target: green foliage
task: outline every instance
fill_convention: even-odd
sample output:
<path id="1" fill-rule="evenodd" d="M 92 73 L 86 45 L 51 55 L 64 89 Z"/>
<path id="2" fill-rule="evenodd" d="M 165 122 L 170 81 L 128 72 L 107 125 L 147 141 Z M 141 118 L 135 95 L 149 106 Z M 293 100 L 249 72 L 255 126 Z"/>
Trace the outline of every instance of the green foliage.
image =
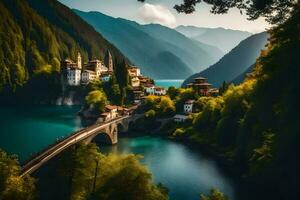
<path id="1" fill-rule="evenodd" d="M 195 103 L 200 111 L 194 118 L 192 127 L 193 131 L 189 133 L 188 137 L 197 139 L 199 143 L 208 145 L 215 152 L 233 163 L 238 170 L 246 176 L 251 185 L 255 185 L 256 189 L 263 188 L 268 198 L 277 199 L 281 198 L 286 199 L 298 199 L 300 195 L 298 189 L 298 181 L 300 177 L 298 156 L 300 152 L 299 135 L 299 127 L 300 97 L 299 93 L 300 83 L 298 77 L 300 73 L 299 57 L 300 47 L 299 21 L 300 17 L 300 5 L 293 12 L 290 18 L 283 24 L 271 30 L 269 42 L 267 49 L 262 52 L 260 57 L 257 62 L 253 73 L 240 85 L 236 86 L 229 86 L 226 91 L 222 96 L 215 98 L 201 98 Z"/>
<path id="2" fill-rule="evenodd" d="M 183 136 L 185 134 L 185 130 L 182 128 L 178 128 L 173 132 L 172 136 L 179 137 Z"/>
<path id="3" fill-rule="evenodd" d="M 106 104 L 107 100 L 105 93 L 99 90 L 95 90 L 90 92 L 89 93 L 86 97 L 85 99 L 87 104 L 89 105 L 93 105 L 99 112 L 103 112 Z"/>
<path id="4" fill-rule="evenodd" d="M 167 95 L 173 100 L 179 95 L 179 89 L 176 88 L 172 86 L 170 87 L 169 87 L 167 91 Z"/>
<path id="5" fill-rule="evenodd" d="M 0 200 L 32 200 L 36 198 L 35 180 L 29 176 L 21 177 L 19 176 L 21 171 L 18 160 L 15 156 L 11 156 L 7 155 L 4 151 L 0 150 Z"/>
<path id="6" fill-rule="evenodd" d="M 219 95 L 223 95 L 227 90 L 229 88 L 230 84 L 225 81 L 224 81 L 222 85 L 219 89 Z"/>
<path id="7" fill-rule="evenodd" d="M 175 112 L 175 106 L 173 101 L 167 96 L 163 96 L 159 97 L 160 96 L 148 95 L 143 103 L 142 107 L 145 111 L 149 111 L 151 110 L 155 111 L 156 115 L 157 116 L 161 117 L 165 117 L 172 116 Z"/>
<path id="8" fill-rule="evenodd" d="M 75 149 L 69 151 L 65 157 L 66 161 L 63 163 L 69 163 L 69 165 L 63 165 L 63 171 L 65 171 L 66 179 L 71 180 L 71 188 L 70 199 L 73 200 L 101 199 L 106 200 L 113 200 L 117 199 L 132 200 L 167 200 L 167 190 L 160 185 L 156 185 L 153 183 L 151 175 L 148 169 L 139 162 L 140 157 L 131 154 L 129 155 L 118 155 L 112 154 L 105 156 L 100 153 L 98 148 L 94 143 L 86 145 L 80 145 Z"/>
<path id="9" fill-rule="evenodd" d="M 202 194 L 201 193 L 200 200 L 229 200 L 223 193 L 216 189 L 212 189 L 210 192 L 211 193 L 207 196 Z"/>
<path id="10" fill-rule="evenodd" d="M 175 112 L 176 109 L 175 108 L 174 102 L 167 96 L 164 96 L 160 97 L 160 99 L 157 109 L 158 114 L 161 116 L 172 116 Z"/>
<path id="11" fill-rule="evenodd" d="M 238 0 L 230 0 L 226 1 L 214 0 L 185 0 L 180 4 L 175 5 L 174 7 L 178 12 L 182 12 L 188 14 L 193 13 L 196 9 L 197 4 L 205 2 L 212 5 L 211 12 L 215 14 L 222 14 L 227 13 L 230 9 L 235 8 L 239 10 L 241 14 L 246 13 L 249 20 L 255 20 L 261 17 L 265 17 L 268 22 L 276 24 L 277 23 L 282 23 L 289 18 L 295 8 L 300 5 L 298 1 L 285 0 L 275 1 L 268 1 L 250 0 L 246 1 Z M 143 2 L 146 0 L 137 0 Z"/>
<path id="12" fill-rule="evenodd" d="M 152 110 L 147 111 L 145 114 L 146 119 L 153 120 L 155 118 L 156 114 L 156 112 L 155 111 L 151 109 Z"/>

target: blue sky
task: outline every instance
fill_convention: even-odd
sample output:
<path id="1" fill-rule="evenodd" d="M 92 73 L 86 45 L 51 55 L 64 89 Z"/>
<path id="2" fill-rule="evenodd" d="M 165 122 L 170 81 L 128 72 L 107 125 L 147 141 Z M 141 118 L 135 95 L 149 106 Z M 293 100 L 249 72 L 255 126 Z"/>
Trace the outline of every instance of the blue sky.
<path id="1" fill-rule="evenodd" d="M 219 27 L 243 30 L 255 33 L 263 31 L 270 26 L 262 18 L 255 21 L 248 21 L 246 15 L 241 15 L 237 9 L 231 10 L 228 14 L 222 15 L 214 15 L 209 12 L 210 6 L 203 3 L 197 6 L 197 9 L 195 13 L 189 15 L 183 14 L 178 14 L 173 8 L 174 4 L 182 2 L 184 0 L 149 0 L 144 3 L 137 2 L 136 0 L 58 0 L 71 8 L 75 8 L 84 11 L 98 11 L 114 17 L 119 17 L 136 21 L 142 24 L 153 23 L 157 23 L 171 27 L 174 27 L 180 25 L 193 25 L 201 27 Z"/>

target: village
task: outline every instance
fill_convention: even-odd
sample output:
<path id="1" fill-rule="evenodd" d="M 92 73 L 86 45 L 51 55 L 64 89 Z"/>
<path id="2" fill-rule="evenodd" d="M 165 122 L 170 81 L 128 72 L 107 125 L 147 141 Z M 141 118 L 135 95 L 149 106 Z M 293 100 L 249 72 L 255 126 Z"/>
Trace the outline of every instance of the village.
<path id="1" fill-rule="evenodd" d="M 66 59 L 61 62 L 62 69 L 61 70 L 61 74 L 66 85 L 72 87 L 76 87 L 87 84 L 94 81 L 100 80 L 105 83 L 109 81 L 114 72 L 113 58 L 108 50 L 103 62 L 101 60 L 95 59 L 91 60 L 86 63 L 82 63 L 82 58 L 79 52 L 75 63 L 70 59 Z M 136 109 L 148 95 L 163 96 L 167 94 L 166 88 L 156 86 L 153 80 L 146 76 L 142 75 L 140 68 L 136 66 L 128 66 L 127 68 L 130 79 L 130 84 L 133 89 L 134 100 L 132 108 L 127 108 L 120 106 L 110 104 L 105 106 L 105 112 L 101 113 L 98 119 L 99 122 L 103 122 L 111 120 L 119 116 L 130 114 L 130 110 Z M 200 96 L 219 96 L 219 89 L 213 88 L 211 84 L 207 82 L 207 79 L 203 77 L 196 77 L 192 83 L 187 84 L 186 88 L 192 88 Z M 194 104 L 196 99 L 188 99 L 183 106 L 183 113 L 176 113 L 173 119 L 176 123 L 181 123 L 185 122 L 190 114 L 196 112 Z"/>
<path id="2" fill-rule="evenodd" d="M 69 58 L 61 61 L 61 71 L 62 79 L 65 84 L 70 87 L 77 87 L 88 84 L 95 81 L 99 80 L 103 82 L 108 82 L 112 76 L 114 72 L 113 64 L 113 60 L 111 55 L 108 50 L 103 62 L 98 59 L 91 60 L 86 63 L 82 63 L 81 53 L 78 53 L 76 63 Z M 166 95 L 167 92 L 165 88 L 156 86 L 155 85 L 153 80 L 146 76 L 142 75 L 140 68 L 136 66 L 127 66 L 128 74 L 130 78 L 130 84 L 133 89 L 134 101 L 133 103 L 135 106 L 140 104 L 144 98 L 148 95 L 152 95 L 161 96 Z M 99 120 L 104 121 L 110 120 L 114 118 L 127 112 L 129 109 L 114 105 L 106 105 L 105 112 L 101 114 Z"/>

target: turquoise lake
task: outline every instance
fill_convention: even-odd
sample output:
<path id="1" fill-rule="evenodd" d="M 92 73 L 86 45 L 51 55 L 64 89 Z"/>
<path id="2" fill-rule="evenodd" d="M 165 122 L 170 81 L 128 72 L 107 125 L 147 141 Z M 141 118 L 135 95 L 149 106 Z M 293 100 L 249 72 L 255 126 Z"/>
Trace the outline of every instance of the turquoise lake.
<path id="1" fill-rule="evenodd" d="M 140 161 L 149 168 L 153 175 L 155 182 L 164 184 L 169 190 L 170 200 L 199 200 L 200 193 L 207 193 L 211 188 L 215 187 L 219 189 L 229 196 L 234 200 L 234 186 L 230 179 L 223 175 L 221 171 L 213 160 L 207 158 L 200 153 L 192 150 L 188 146 L 158 137 L 147 137 L 120 137 L 118 145 L 110 146 L 99 146 L 104 153 L 130 153 L 141 154 L 144 158 Z M 66 136 L 72 132 L 79 129 L 83 126 L 81 120 L 76 116 L 76 112 L 81 108 L 74 106 L 70 107 L 66 106 L 41 106 L 37 107 L 30 107 L 22 108 L 14 107 L 6 108 L 0 107 L 0 126 L 2 127 L 0 133 L 0 148 L 12 154 L 18 155 L 21 160 L 25 160 L 35 153 L 55 142 L 59 138 Z"/>
<path id="2" fill-rule="evenodd" d="M 167 88 L 173 86 L 177 88 L 180 88 L 184 80 L 155 80 L 155 83 L 157 86 Z"/>

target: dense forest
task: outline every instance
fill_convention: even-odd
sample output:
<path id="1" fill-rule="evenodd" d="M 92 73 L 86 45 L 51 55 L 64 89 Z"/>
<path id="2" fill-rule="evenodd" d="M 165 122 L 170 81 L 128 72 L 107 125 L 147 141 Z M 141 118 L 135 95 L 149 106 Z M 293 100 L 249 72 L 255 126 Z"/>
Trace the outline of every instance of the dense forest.
<path id="1" fill-rule="evenodd" d="M 299 92 L 300 85 L 297 77 L 299 73 L 300 39 L 299 29 L 300 7 L 298 6 L 291 17 L 284 23 L 270 30 L 270 36 L 267 49 L 263 51 L 254 68 L 254 72 L 250 74 L 242 84 L 236 86 L 232 85 L 223 88 L 223 95 L 218 97 L 195 97 L 193 91 L 189 89 L 169 89 L 169 95 L 175 103 L 181 105 L 187 99 L 197 99 L 196 105 L 198 112 L 190 116 L 189 120 L 183 125 L 177 124 L 167 127 L 170 134 L 179 139 L 188 139 L 195 142 L 201 147 L 205 147 L 231 166 L 231 170 L 238 174 L 247 186 L 247 195 L 238 198 L 245 199 L 299 199 L 300 195 L 298 188 L 300 162 L 298 156 L 300 152 L 299 135 L 299 103 L 300 99 Z"/>
<path id="2" fill-rule="evenodd" d="M 168 134 L 177 139 L 191 141 L 198 146 L 219 158 L 222 163 L 226 163 L 228 167 L 239 179 L 242 190 L 237 194 L 238 199 L 299 199 L 300 195 L 298 188 L 300 162 L 298 157 L 300 153 L 299 122 L 300 102 L 298 74 L 300 73 L 299 59 L 300 53 L 300 3 L 291 4 L 292 12 L 287 16 L 283 13 L 278 13 L 277 18 L 272 15 L 268 17 L 276 26 L 269 30 L 270 35 L 266 49 L 262 51 L 260 56 L 253 67 L 253 72 L 247 75 L 246 80 L 239 85 L 233 85 L 223 84 L 220 89 L 221 95 L 217 97 L 201 97 L 192 89 L 182 89 L 170 88 L 167 93 L 173 102 L 169 103 L 169 107 L 174 104 L 177 112 L 183 112 L 183 102 L 189 99 L 195 99 L 196 112 L 190 115 L 187 121 L 183 124 L 171 122 L 163 128 Z M 157 103 L 148 98 L 143 106 L 147 112 L 157 111 Z M 194 7 L 186 1 L 182 6 Z M 290 5 L 285 0 L 284 5 Z M 257 12 L 254 8 L 250 12 Z M 160 113 L 153 116 L 160 117 Z M 266 13 L 273 12 L 267 9 Z"/>
<path id="3" fill-rule="evenodd" d="M 13 0 L 4 0 L 0 2 L 0 14 L 1 18 L 0 35 L 0 92 L 3 94 L 1 100 L 6 98 L 10 99 L 11 95 L 16 93 L 22 97 L 23 102 L 29 97 L 28 93 L 33 93 L 45 99 L 49 98 L 59 93 L 59 82 L 60 60 L 68 57 L 74 59 L 79 51 L 85 61 L 96 57 L 103 60 L 108 49 L 118 62 L 124 60 L 128 61 L 115 47 L 108 42 L 90 26 L 68 8 L 55 0 L 31 0 L 27 1 Z"/>

